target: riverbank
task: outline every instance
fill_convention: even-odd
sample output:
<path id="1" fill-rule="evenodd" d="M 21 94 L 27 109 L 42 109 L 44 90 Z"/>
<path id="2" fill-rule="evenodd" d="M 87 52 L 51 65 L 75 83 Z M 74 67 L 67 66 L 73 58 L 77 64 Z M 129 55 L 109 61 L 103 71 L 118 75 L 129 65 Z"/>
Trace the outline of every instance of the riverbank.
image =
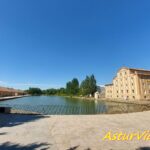
<path id="1" fill-rule="evenodd" d="M 91 101 L 98 101 L 111 102 L 122 103 L 129 104 L 133 104 L 146 105 L 150 105 L 150 99 L 149 101 L 141 100 L 123 100 L 119 99 L 121 100 L 116 99 L 112 99 L 102 98 L 96 99 L 93 97 L 88 97 L 74 96 L 62 96 L 65 97 L 70 98 L 70 97 L 75 99 L 79 99 Z"/>
<path id="2" fill-rule="evenodd" d="M 102 140 L 110 130 L 112 134 L 119 133 L 124 133 L 129 134 L 141 132 L 142 133 L 145 131 L 150 131 L 149 127 L 150 119 L 150 111 L 146 112 L 134 113 L 129 114 L 103 115 L 89 115 L 83 116 L 85 115 L 75 116 L 57 116 L 49 115 L 45 116 L 39 115 L 24 115 L 0 114 L 0 149 L 15 149 L 16 146 L 19 149 L 34 149 L 41 150 L 39 149 L 62 150 L 69 150 L 73 149 L 80 150 L 111 150 L 109 149 L 118 150 L 144 150 L 144 147 L 150 147 L 150 140 L 139 140 L 134 137 L 133 140 L 108 140 L 110 139 Z"/>
<path id="3" fill-rule="evenodd" d="M 21 95 L 17 96 L 12 96 L 4 97 L 0 97 L 0 101 L 10 100 L 13 99 L 25 97 L 30 96 L 28 95 Z"/>

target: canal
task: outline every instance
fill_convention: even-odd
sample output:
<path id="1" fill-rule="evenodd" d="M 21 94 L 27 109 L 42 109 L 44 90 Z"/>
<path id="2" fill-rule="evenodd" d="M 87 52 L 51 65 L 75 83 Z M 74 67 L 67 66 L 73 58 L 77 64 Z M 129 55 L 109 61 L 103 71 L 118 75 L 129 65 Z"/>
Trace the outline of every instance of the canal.
<path id="1" fill-rule="evenodd" d="M 3 101 L 0 102 L 0 106 L 5 106 L 10 107 L 14 110 L 20 111 L 36 112 L 34 113 L 47 114 L 53 115 L 57 114 L 60 115 L 83 114 L 107 114 L 122 113 L 137 112 L 141 111 L 150 110 L 150 108 L 144 105 L 131 104 L 121 103 L 112 102 L 96 101 L 83 100 L 79 99 L 69 98 L 57 96 L 30 96 L 32 97 L 27 97 L 19 98 L 11 100 Z"/>

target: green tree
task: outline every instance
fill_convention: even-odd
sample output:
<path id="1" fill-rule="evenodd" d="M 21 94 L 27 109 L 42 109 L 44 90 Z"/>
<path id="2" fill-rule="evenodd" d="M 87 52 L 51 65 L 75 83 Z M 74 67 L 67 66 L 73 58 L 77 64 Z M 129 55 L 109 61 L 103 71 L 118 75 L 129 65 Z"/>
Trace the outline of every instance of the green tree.
<path id="1" fill-rule="evenodd" d="M 80 92 L 82 95 L 86 95 L 90 94 L 89 87 L 89 76 L 86 76 L 86 79 L 81 82 L 80 88 Z"/>
<path id="2" fill-rule="evenodd" d="M 79 91 L 79 82 L 77 78 L 73 78 L 75 79 L 72 79 L 72 81 L 67 82 L 66 87 L 66 91 L 68 95 L 77 95 Z"/>
<path id="3" fill-rule="evenodd" d="M 27 93 L 31 95 L 41 95 L 42 94 L 42 90 L 40 88 L 36 88 L 30 87 L 28 91 L 27 89 Z"/>
<path id="4" fill-rule="evenodd" d="M 97 90 L 96 80 L 94 75 L 92 74 L 90 78 L 90 84 L 89 82 L 90 92 L 93 96 L 94 94 Z"/>
<path id="5" fill-rule="evenodd" d="M 43 90 L 43 94 L 48 95 L 65 95 L 66 93 L 66 89 L 64 88 L 57 89 L 51 88 L 49 89 Z"/>
<path id="6" fill-rule="evenodd" d="M 73 79 L 71 84 L 73 84 L 71 86 L 72 90 L 71 90 L 73 95 L 77 95 L 79 92 L 79 82 L 77 78 L 75 78 Z"/>
<path id="7" fill-rule="evenodd" d="M 57 94 L 60 95 L 65 95 L 66 93 L 66 89 L 65 88 L 61 88 L 57 90 Z"/>
<path id="8" fill-rule="evenodd" d="M 70 80 L 69 82 L 66 83 L 66 91 L 69 96 L 72 92 L 72 86 L 71 88 L 72 84 Z"/>
<path id="9" fill-rule="evenodd" d="M 91 95 L 89 94 L 94 95 L 94 93 L 95 93 L 97 89 L 96 80 L 94 76 L 95 75 L 90 75 L 92 76 L 86 76 L 86 79 L 82 81 L 81 85 L 80 86 L 80 93 L 83 95 Z"/>
<path id="10" fill-rule="evenodd" d="M 57 89 L 52 88 L 50 89 L 44 90 L 43 93 L 47 95 L 53 95 L 57 94 Z"/>

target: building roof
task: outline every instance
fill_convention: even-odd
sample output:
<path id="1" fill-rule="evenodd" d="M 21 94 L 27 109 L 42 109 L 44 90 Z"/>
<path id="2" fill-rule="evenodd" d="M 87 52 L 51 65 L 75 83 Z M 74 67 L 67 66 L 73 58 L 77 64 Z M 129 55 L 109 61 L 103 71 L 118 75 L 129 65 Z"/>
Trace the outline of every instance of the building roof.
<path id="1" fill-rule="evenodd" d="M 23 91 L 14 89 L 12 88 L 0 87 L 0 92 L 10 92 L 17 93 L 15 92 L 19 93 L 23 93 Z"/>
<path id="2" fill-rule="evenodd" d="M 133 68 L 129 68 L 129 70 L 142 71 L 146 72 L 150 72 L 150 70 L 140 69 Z"/>
<path id="3" fill-rule="evenodd" d="M 104 86 L 112 86 L 114 84 L 107 84 Z"/>
<path id="4" fill-rule="evenodd" d="M 120 69 L 125 69 L 137 71 L 141 71 L 150 72 L 150 70 L 148 70 L 137 68 L 133 68 L 125 67 L 121 67 L 118 71 L 122 70 Z"/>

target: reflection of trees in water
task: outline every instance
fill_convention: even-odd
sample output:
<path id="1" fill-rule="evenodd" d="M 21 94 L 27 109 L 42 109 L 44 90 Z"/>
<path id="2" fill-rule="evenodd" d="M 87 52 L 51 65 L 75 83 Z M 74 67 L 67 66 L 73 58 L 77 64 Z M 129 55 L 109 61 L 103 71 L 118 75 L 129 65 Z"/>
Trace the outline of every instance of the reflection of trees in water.
<path id="1" fill-rule="evenodd" d="M 96 102 L 96 112 L 97 114 L 106 113 L 108 108 L 108 106 L 103 102 L 99 102 L 101 103 L 97 102 L 99 103 Z"/>
<path id="2" fill-rule="evenodd" d="M 94 101 L 79 99 L 73 98 L 67 97 L 69 98 L 61 97 L 61 99 L 64 103 L 63 102 L 64 107 L 63 105 L 64 108 L 61 108 L 61 106 L 57 106 L 55 107 L 59 107 L 60 111 L 62 111 L 64 115 L 66 111 L 68 115 L 69 114 L 92 114 L 111 113 L 122 113 L 135 112 L 147 110 L 150 110 L 150 107 L 147 107 L 135 104 L 131 104 L 115 102 L 110 102 L 98 101 Z"/>
<path id="3" fill-rule="evenodd" d="M 14 111 L 14 112 L 19 113 L 23 113 L 21 114 L 33 112 L 41 114 L 50 114 L 48 115 L 56 114 L 60 114 L 58 115 L 65 114 L 96 114 L 109 113 L 107 114 L 121 113 L 136 112 L 150 110 L 150 104 L 149 106 L 136 104 L 132 104 L 112 102 L 96 101 L 84 100 L 72 98 L 58 97 L 54 97 L 53 101 L 57 101 L 56 102 L 49 104 L 47 103 L 43 105 L 40 105 L 42 104 L 37 102 L 37 104 L 33 105 L 20 104 L 20 103 L 16 105 L 9 104 L 0 104 L 1 108 L 3 105 L 6 107 L 12 107 Z"/>
<path id="4" fill-rule="evenodd" d="M 94 101 L 90 101 L 78 99 L 70 98 L 65 98 L 66 104 L 67 102 L 67 107 L 73 107 L 71 108 L 76 110 L 74 111 L 73 112 L 73 113 L 78 114 L 95 114 L 96 112 L 96 105 Z"/>
<path id="5" fill-rule="evenodd" d="M 64 97 L 64 101 L 65 101 L 67 105 L 77 105 L 81 103 L 81 100 L 73 98 L 70 98 L 66 97 L 65 99 Z"/>

